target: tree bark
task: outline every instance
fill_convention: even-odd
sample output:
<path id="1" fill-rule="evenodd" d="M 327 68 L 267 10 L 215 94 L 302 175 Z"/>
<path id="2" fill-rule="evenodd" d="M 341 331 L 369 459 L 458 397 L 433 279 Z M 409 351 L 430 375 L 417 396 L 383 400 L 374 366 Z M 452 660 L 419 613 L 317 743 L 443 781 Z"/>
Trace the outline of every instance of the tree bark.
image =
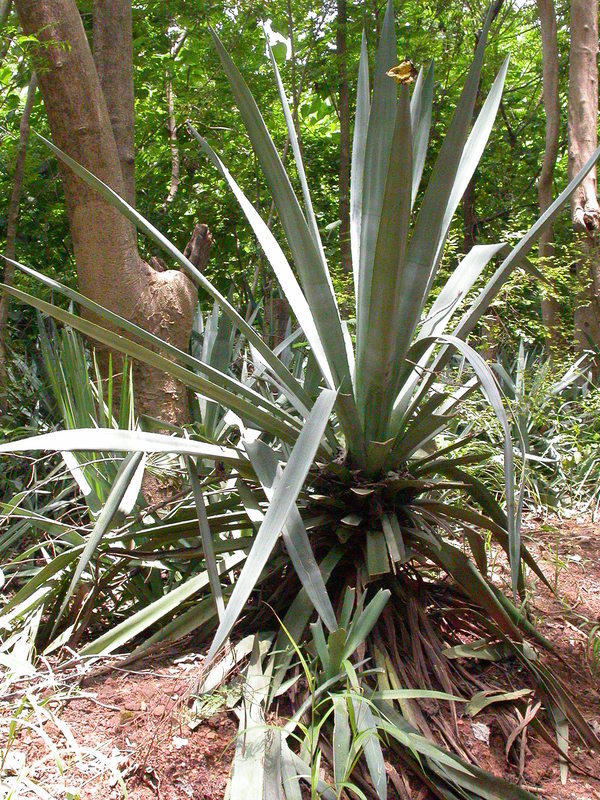
<path id="1" fill-rule="evenodd" d="M 93 55 L 102 91 L 105 99 L 118 152 L 124 186 L 124 198 L 130 205 L 135 206 L 135 182 L 134 167 L 135 159 L 134 136 L 134 97 L 133 74 L 132 21 L 130 0 L 93 0 Z"/>
<path id="2" fill-rule="evenodd" d="M 466 254 L 476 245 L 476 235 L 478 223 L 475 208 L 475 198 L 476 176 L 473 175 L 466 189 L 462 199 L 463 207 L 463 253 Z"/>
<path id="3" fill-rule="evenodd" d="M 194 286 L 182 273 L 175 271 L 157 272 L 138 256 L 135 227 L 63 165 L 59 165 L 65 197 L 80 290 L 90 298 L 183 349 L 188 346 L 197 294 Z M 42 45 L 35 58 L 40 85 L 54 143 L 124 197 L 126 191 L 121 162 L 106 103 L 82 23 L 74 0 L 17 0 L 16 9 L 25 34 L 37 36 Z M 179 424 L 189 419 L 186 389 L 170 377 L 137 363 L 134 369 L 137 411 L 170 423 Z M 120 117 L 118 130 L 127 128 Z M 118 69 L 114 74 L 116 78 L 122 74 Z"/>
<path id="4" fill-rule="evenodd" d="M 336 42 L 338 77 L 338 98 L 340 129 L 339 169 L 339 212 L 340 225 L 339 234 L 341 265 L 345 274 L 351 274 L 352 270 L 350 238 L 350 124 L 349 101 L 349 86 L 347 70 L 347 50 L 346 39 L 347 17 L 347 7 L 346 0 L 337 0 L 337 15 Z"/>
<path id="5" fill-rule="evenodd" d="M 18 220 L 30 126 L 29 121 L 34 102 L 37 85 L 37 77 L 35 71 L 31 76 L 24 108 L 20 122 L 19 141 L 13 177 L 13 184 L 8 208 L 6 236 L 4 254 L 9 258 L 14 260 L 16 253 L 16 240 L 18 225 Z M 9 296 L 3 293 L 0 297 L 0 411 L 5 408 L 7 369 L 7 326 L 9 306 Z M 3 284 L 12 285 L 14 269 L 13 265 L 5 261 L 3 275 Z"/>
<path id="6" fill-rule="evenodd" d="M 542 49 L 542 73 L 543 101 L 545 116 L 545 148 L 541 172 L 538 183 L 538 202 L 541 215 L 551 205 L 553 198 L 553 179 L 555 166 L 558 154 L 560 121 L 557 28 L 554 4 L 553 0 L 537 0 L 538 13 L 540 21 Z M 550 295 L 542 297 L 541 306 L 542 318 L 546 333 L 546 349 L 549 357 L 560 344 L 560 317 L 557 299 Z M 552 225 L 541 234 L 538 251 L 543 270 L 551 266 L 554 253 L 554 231 Z"/>
<path id="7" fill-rule="evenodd" d="M 598 50 L 598 0 L 571 0 L 571 35 L 569 60 L 568 135 L 568 168 L 569 178 L 573 177 L 584 164 L 597 146 L 598 80 L 597 56 Z M 581 254 L 577 269 L 580 287 L 580 292 L 575 313 L 575 336 L 580 346 L 584 348 L 591 344 L 600 347 L 600 254 L 598 249 L 597 234 L 600 223 L 600 208 L 598 203 L 596 187 L 596 171 L 594 167 L 571 198 L 571 209 L 573 228 L 580 234 Z"/>

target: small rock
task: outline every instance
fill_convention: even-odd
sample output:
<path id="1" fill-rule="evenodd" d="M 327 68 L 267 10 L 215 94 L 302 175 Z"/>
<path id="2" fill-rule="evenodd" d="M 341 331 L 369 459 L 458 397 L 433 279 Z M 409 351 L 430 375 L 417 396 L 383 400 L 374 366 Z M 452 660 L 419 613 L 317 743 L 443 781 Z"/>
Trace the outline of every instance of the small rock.
<path id="1" fill-rule="evenodd" d="M 175 748 L 180 749 L 188 745 L 189 741 L 187 738 L 177 737 L 179 736 L 174 736 L 172 740 L 173 744 Z"/>
<path id="2" fill-rule="evenodd" d="M 165 706 L 163 705 L 158 705 L 152 711 L 153 715 L 159 717 L 164 715 L 165 711 Z"/>
<path id="3" fill-rule="evenodd" d="M 489 746 L 490 736 L 490 728 L 487 724 L 475 722 L 471 723 L 471 727 L 474 738 L 483 743 L 487 746 Z"/>

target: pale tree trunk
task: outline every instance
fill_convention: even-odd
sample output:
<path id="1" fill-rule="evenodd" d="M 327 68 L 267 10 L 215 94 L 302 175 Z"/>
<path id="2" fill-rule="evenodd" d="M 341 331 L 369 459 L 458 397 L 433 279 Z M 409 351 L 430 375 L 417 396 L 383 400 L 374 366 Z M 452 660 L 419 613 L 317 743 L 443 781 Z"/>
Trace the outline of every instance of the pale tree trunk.
<path id="1" fill-rule="evenodd" d="M 135 187 L 134 164 L 135 160 L 134 137 L 134 100 L 133 77 L 132 22 L 131 0 L 93 0 L 93 56 L 100 81 L 100 85 L 105 99 L 118 152 L 125 192 L 124 197 L 130 205 L 135 206 Z"/>
<path id="2" fill-rule="evenodd" d="M 568 136 L 568 166 L 569 178 L 573 177 L 589 158 L 597 145 L 598 81 L 597 55 L 598 51 L 598 0 L 571 0 L 571 36 L 569 62 Z M 578 266 L 580 293 L 575 314 L 575 334 L 578 344 L 583 348 L 600 345 L 600 254 L 597 241 L 600 216 L 596 187 L 596 171 L 594 167 L 574 193 L 571 200 L 572 222 L 581 239 L 581 255 Z"/>
<path id="3" fill-rule="evenodd" d="M 1 32 L 10 14 L 12 4 L 12 0 L 0 0 L 0 32 Z M 0 63 L 1 63 L 8 50 L 9 42 L 8 37 L 2 37 L 0 40 Z"/>
<path id="4" fill-rule="evenodd" d="M 347 49 L 346 44 L 347 10 L 346 0 L 337 0 L 337 17 L 336 42 L 338 77 L 338 108 L 340 127 L 339 171 L 339 212 L 340 225 L 339 234 L 341 265 L 345 274 L 352 273 L 350 238 L 350 126 L 349 99 L 349 86 L 347 70 Z"/>
<path id="5" fill-rule="evenodd" d="M 171 177 L 169 190 L 162 207 L 165 211 L 168 206 L 174 199 L 178 191 L 180 179 L 180 161 L 178 143 L 178 133 L 175 114 L 172 77 L 172 69 L 169 65 L 165 79 L 165 97 L 167 106 L 168 118 L 168 131 L 171 161 Z M 174 60 L 184 43 L 188 35 L 188 31 L 184 30 L 178 39 L 170 49 L 171 60 Z"/>
<path id="6" fill-rule="evenodd" d="M 538 183 L 538 201 L 541 214 L 551 205 L 553 198 L 553 177 L 558 153 L 560 116 L 559 95 L 557 28 L 554 4 L 553 0 L 537 0 L 538 13 L 540 22 L 542 49 L 542 71 L 543 101 L 545 116 L 545 148 L 541 172 Z M 542 298 L 541 304 L 542 318 L 546 333 L 546 349 L 549 357 L 560 344 L 560 318 L 558 302 L 555 297 L 549 295 Z M 549 226 L 542 234 L 539 240 L 539 255 L 543 270 L 551 266 L 554 253 L 554 233 L 553 226 Z"/>
<path id="7" fill-rule="evenodd" d="M 120 158 L 106 102 L 77 8 L 74 0 L 16 0 L 16 9 L 25 33 L 37 36 L 43 46 L 36 52 L 40 86 L 54 143 L 123 196 L 133 192 L 132 174 L 130 170 L 127 189 L 122 170 L 131 167 L 132 140 L 131 115 L 123 109 L 119 110 L 121 98 L 127 96 L 130 102 L 129 81 L 116 64 L 111 67 L 114 81 L 125 79 L 122 95 L 111 86 L 112 106 L 116 129 L 123 138 Z M 64 166 L 60 166 L 80 290 L 90 298 L 183 349 L 188 346 L 197 294 L 189 279 L 178 271 L 156 271 L 138 256 L 135 228 L 121 214 L 112 208 Z M 140 364 L 134 370 L 137 412 L 179 425 L 189 417 L 186 389 L 169 377 Z"/>
<path id="8" fill-rule="evenodd" d="M 19 142 L 13 176 L 13 184 L 10 197 L 7 218 L 6 237 L 4 255 L 8 258 L 15 260 L 19 210 L 22 192 L 23 180 L 30 125 L 29 121 L 34 102 L 37 85 L 37 77 L 35 71 L 31 76 L 24 108 L 20 121 Z M 9 296 L 3 293 L 0 297 L 0 411 L 5 408 L 7 369 L 7 326 L 9 306 Z M 14 265 L 4 262 L 3 283 L 12 285 L 14 270 Z"/>

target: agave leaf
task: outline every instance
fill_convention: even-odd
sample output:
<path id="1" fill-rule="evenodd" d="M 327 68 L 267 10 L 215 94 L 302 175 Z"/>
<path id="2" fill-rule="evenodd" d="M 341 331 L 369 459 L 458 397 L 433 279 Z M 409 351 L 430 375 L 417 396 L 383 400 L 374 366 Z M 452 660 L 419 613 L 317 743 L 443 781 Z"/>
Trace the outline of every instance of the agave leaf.
<path id="1" fill-rule="evenodd" d="M 123 666 L 138 659 L 141 654 L 149 652 L 157 645 L 175 642 L 195 631 L 201 629 L 203 637 L 215 626 L 217 618 L 217 611 L 212 594 L 195 603 L 183 613 L 179 615 L 143 641 L 132 653 L 119 662 Z"/>
<path id="2" fill-rule="evenodd" d="M 369 577 L 376 577 L 390 572 L 390 566 L 385 535 L 382 530 L 376 530 L 372 531 L 368 531 L 366 535 L 366 560 Z"/>
<path id="3" fill-rule="evenodd" d="M 145 465 L 146 457 L 143 452 L 131 452 L 123 461 L 116 476 L 112 489 L 87 541 L 76 568 L 53 625 L 51 636 L 53 636 L 79 580 L 100 542 L 110 528 L 111 524 L 119 512 L 125 499 L 127 493 L 133 486 L 134 503 L 139 493 Z"/>
<path id="4" fill-rule="evenodd" d="M 402 86 L 400 93 L 379 220 L 374 257 L 362 281 L 362 291 L 368 292 L 369 304 L 366 317 L 358 332 L 356 378 L 359 412 L 364 416 L 366 439 L 378 441 L 385 439 L 388 427 L 388 419 L 393 400 L 391 382 L 395 379 L 394 344 L 405 321 L 398 313 L 410 215 L 410 177 L 412 173 L 412 154 L 410 112 L 407 86 Z"/>
<path id="5" fill-rule="evenodd" d="M 362 203 L 360 229 L 360 253 L 358 283 L 357 320 L 357 334 L 360 342 L 365 335 L 368 324 L 374 255 L 383 204 L 396 116 L 396 82 L 386 74 L 397 62 L 394 23 L 394 13 L 392 0 L 388 0 L 376 58 L 372 100 L 365 146 L 364 163 L 362 178 Z"/>
<path id="6" fill-rule="evenodd" d="M 350 219 L 351 249 L 356 306 L 358 306 L 358 296 L 360 261 L 364 167 L 370 107 L 369 68 L 366 36 L 363 29 L 358 74 L 356 105 L 351 162 L 350 203 Z"/>
<path id="7" fill-rule="evenodd" d="M 63 430 L 10 442 L 0 445 L 0 453 L 25 452 L 39 450 L 60 451 L 64 450 L 73 451 L 81 450 L 115 452 L 177 453 L 183 455 L 191 455 L 211 460 L 216 460 L 242 468 L 246 460 L 234 449 L 176 437 L 138 431 L 92 428 L 88 429 Z"/>
<path id="8" fill-rule="evenodd" d="M 299 323 L 306 336 L 321 370 L 330 387 L 333 387 L 333 378 L 315 324 L 311 310 L 290 266 L 279 244 L 252 204 L 248 200 L 223 163 L 208 143 L 192 126 L 188 126 L 193 135 L 199 142 L 210 160 L 225 179 L 248 220 L 256 236 Z"/>
<path id="9" fill-rule="evenodd" d="M 478 89 L 482 64 L 487 37 L 492 20 L 492 14 L 490 9 L 478 40 L 477 48 L 458 103 L 440 150 L 419 211 L 408 247 L 399 295 L 401 302 L 396 311 L 403 323 L 396 340 L 392 363 L 396 364 L 396 383 L 393 387 L 393 395 L 398 394 L 401 368 L 427 296 L 431 273 L 435 266 L 436 254 L 445 236 L 443 228 L 445 215 L 468 132 Z"/>
<path id="10" fill-rule="evenodd" d="M 223 309 L 243 335 L 256 347 L 286 388 L 304 402 L 308 401 L 301 386 L 270 349 L 259 335 L 229 302 L 193 264 L 159 231 L 109 187 L 44 137 L 35 132 L 45 145 L 79 177 L 100 194 L 108 204 L 116 208 L 180 265 L 194 282 L 203 288 Z"/>
<path id="11" fill-rule="evenodd" d="M 379 800 L 387 800 L 387 778 L 384 759 L 378 734 L 375 718 L 368 704 L 361 697 L 353 697 L 352 701 L 354 709 L 356 726 L 359 732 L 367 734 L 363 744 L 363 751 L 373 785 Z"/>
<path id="12" fill-rule="evenodd" d="M 380 616 L 391 595 L 389 590 L 380 589 L 364 610 L 357 609 L 357 615 L 350 626 L 343 657 L 345 659 L 349 658 L 370 633 Z M 348 624 L 340 623 L 346 628 Z"/>
<path id="13" fill-rule="evenodd" d="M 85 544 L 83 543 L 57 555 L 47 564 L 40 569 L 3 605 L 0 620 L 3 624 L 7 621 L 9 612 L 21 605 L 34 596 L 40 587 L 51 587 L 52 583 L 59 584 L 64 575 L 65 570 L 74 562 L 79 554 L 84 548 Z M 40 602 L 45 602 L 45 594 L 39 596 Z"/>
<path id="14" fill-rule="evenodd" d="M 325 255 L 314 212 L 307 179 L 295 125 L 277 65 L 265 30 L 265 37 L 267 49 L 269 54 L 286 125 L 289 140 L 291 144 L 298 176 L 301 186 L 308 225 L 315 243 L 320 252 L 322 263 L 326 263 Z M 327 276 L 333 293 L 333 290 L 330 277 L 327 271 Z"/>
<path id="15" fill-rule="evenodd" d="M 509 61 L 507 56 L 494 82 L 469 135 L 462 153 L 444 215 L 441 232 L 440 243 L 434 261 L 434 270 L 430 276 L 429 287 L 431 287 L 437 267 L 441 261 L 443 245 L 454 214 L 480 161 L 488 140 L 497 115 L 504 87 Z"/>
<path id="16" fill-rule="evenodd" d="M 201 537 L 205 561 L 211 590 L 220 621 L 224 614 L 224 605 L 217 564 L 215 557 L 212 533 L 210 529 L 208 517 L 200 483 L 193 460 L 187 455 L 185 461 L 193 493 L 198 519 L 198 525 Z"/>
<path id="17" fill-rule="evenodd" d="M 472 367 L 492 408 L 503 429 L 504 438 L 505 487 L 507 510 L 507 526 L 509 541 L 509 555 L 513 592 L 516 597 L 521 567 L 521 546 L 515 501 L 512 446 L 510 426 L 505 412 L 497 385 L 492 372 L 483 359 L 467 344 L 454 336 L 443 335 L 434 338 L 439 342 L 446 343 L 454 348 L 466 358 Z M 414 353 L 413 360 L 418 360 L 421 354 L 421 350 L 434 341 L 432 337 L 419 340 L 413 347 L 410 353 Z"/>
<path id="18" fill-rule="evenodd" d="M 419 338 L 443 333 L 449 320 L 455 312 L 457 308 L 465 298 L 491 259 L 499 253 L 507 249 L 507 245 L 503 243 L 487 245 L 475 245 L 454 270 L 443 287 L 422 324 L 419 334 Z"/>
<path id="19" fill-rule="evenodd" d="M 503 692 L 480 691 L 473 695 L 466 708 L 467 712 L 473 717 L 491 704 L 507 702 L 523 698 L 532 694 L 532 690 L 527 688 L 509 692 Z"/>
<path id="20" fill-rule="evenodd" d="M 467 701 L 463 698 L 440 691 L 431 690 L 409 689 L 393 689 L 374 692 L 371 697 L 372 701 L 381 700 L 385 701 L 396 700 L 427 699 L 440 700 L 450 702 L 457 702 L 462 703 Z"/>
<path id="21" fill-rule="evenodd" d="M 276 696 L 282 683 L 293 657 L 293 651 L 289 644 L 289 639 L 295 642 L 299 642 L 311 616 L 314 608 L 313 603 L 309 599 L 306 591 L 303 587 L 290 606 L 283 620 L 282 629 L 279 633 L 274 647 L 273 668 L 273 678 L 271 687 L 272 697 Z M 319 566 L 324 582 L 327 583 L 332 571 L 340 560 L 343 554 L 341 546 L 335 546 L 323 559 Z"/>
<path id="22" fill-rule="evenodd" d="M 468 557 L 460 550 L 444 541 L 438 549 L 430 546 L 428 541 L 423 537 L 421 547 L 426 546 L 429 557 L 457 581 L 463 588 L 469 597 L 473 599 L 483 608 L 500 629 L 517 641 L 523 640 L 521 634 L 494 593 Z M 420 537 L 418 531 L 411 531 L 412 535 Z"/>
<path id="23" fill-rule="evenodd" d="M 297 437 L 290 431 L 285 432 L 287 425 L 281 420 L 282 412 L 276 408 L 267 411 L 264 407 L 264 401 L 257 403 L 250 398 L 245 399 L 201 376 L 173 362 L 169 359 L 137 343 L 81 317 L 77 316 L 15 288 L 0 284 L 1 288 L 9 294 L 26 303 L 69 325 L 96 340 L 116 350 L 132 356 L 139 360 L 173 376 L 189 387 L 233 410 L 262 428 L 269 429 L 269 424 L 284 438 L 292 442 Z M 292 417 L 286 415 L 287 421 L 295 423 Z"/>
<path id="24" fill-rule="evenodd" d="M 411 119 L 412 127 L 413 161 L 411 197 L 411 208 L 413 207 L 417 196 L 425 163 L 428 146 L 431 123 L 433 102 L 434 70 L 433 62 L 431 61 L 426 73 L 421 68 L 414 88 L 411 100 Z"/>
<path id="25" fill-rule="evenodd" d="M 230 800 L 263 800 L 265 776 L 265 763 L 268 729 L 265 718 L 263 705 L 268 687 L 268 677 L 263 673 L 259 639 L 256 635 L 249 665 L 244 683 L 244 694 L 232 770 L 230 793 Z"/>
<path id="26" fill-rule="evenodd" d="M 351 732 L 346 695 L 334 695 L 332 699 L 333 703 L 334 717 L 333 742 L 333 767 L 335 784 L 338 794 L 342 790 L 348 770 L 351 739 Z"/>
<path id="27" fill-rule="evenodd" d="M 249 136 L 256 153 L 279 215 L 305 295 L 313 315 L 314 320 L 333 375 L 335 388 L 347 392 L 352 388 L 338 308 L 326 263 L 304 216 L 275 146 L 268 132 L 261 114 L 243 78 L 214 31 L 211 31 L 214 43 Z"/>
<path id="28" fill-rule="evenodd" d="M 484 288 L 469 309 L 463 316 L 453 333 L 456 337 L 465 338 L 473 329 L 481 317 L 489 307 L 492 301 L 514 268 L 520 264 L 544 230 L 550 226 L 572 194 L 600 158 L 600 145 L 593 153 L 584 166 L 515 246 L 499 266 Z M 437 363 L 435 368 L 440 367 Z"/>
<path id="29" fill-rule="evenodd" d="M 302 518 L 294 502 L 283 530 L 283 539 L 293 565 L 307 594 L 321 618 L 331 632 L 338 627 L 335 615 L 321 572 L 314 556 Z M 258 440 L 245 446 L 247 453 L 268 500 L 272 503 L 278 483 L 281 479 L 281 468 L 278 457 L 268 446 Z M 263 515 L 259 508 L 254 508 L 253 513 Z"/>
<path id="30" fill-rule="evenodd" d="M 305 762 L 291 750 L 285 741 L 282 741 L 282 754 L 284 762 L 286 766 L 284 773 L 284 788 L 288 793 L 288 787 L 292 794 L 287 796 L 289 800 L 298 796 L 294 792 L 296 787 L 300 786 L 298 778 L 302 778 L 311 785 L 313 782 L 313 772 L 311 766 Z M 324 781 L 317 777 L 316 783 L 316 787 L 317 796 L 326 800 L 336 800 L 336 795 Z M 293 773 L 295 771 L 297 778 L 292 777 Z"/>
<path id="31" fill-rule="evenodd" d="M 295 444 L 261 526 L 257 534 L 255 543 L 238 578 L 224 615 L 207 655 L 207 664 L 211 661 L 230 633 L 255 585 L 267 561 L 303 485 L 309 470 L 312 465 L 336 398 L 336 393 L 331 390 L 323 390 L 313 407 L 304 427 Z"/>
<path id="32" fill-rule="evenodd" d="M 135 637 L 170 613 L 174 612 L 187 600 L 209 585 L 208 573 L 205 571 L 186 581 L 174 589 L 126 619 L 81 649 L 81 655 L 88 655 L 109 654 L 131 641 Z M 226 573 L 244 560 L 245 554 L 233 554 L 230 561 L 219 570 L 221 574 Z"/>

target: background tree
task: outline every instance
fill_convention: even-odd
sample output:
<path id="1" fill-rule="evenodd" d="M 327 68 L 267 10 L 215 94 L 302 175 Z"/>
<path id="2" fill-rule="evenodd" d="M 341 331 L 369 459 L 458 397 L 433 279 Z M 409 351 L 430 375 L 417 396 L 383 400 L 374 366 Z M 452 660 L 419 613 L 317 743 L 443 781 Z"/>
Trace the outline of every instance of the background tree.
<path id="1" fill-rule="evenodd" d="M 29 123 L 37 87 L 37 76 L 34 71 L 31 77 L 27 92 L 26 103 L 19 123 L 19 142 L 8 209 L 4 255 L 8 258 L 14 260 L 16 256 L 16 243 L 19 212 L 23 187 L 26 154 L 29 138 Z M 4 407 L 7 375 L 7 326 L 9 306 L 9 296 L 2 294 L 0 298 L 0 411 Z M 3 273 L 3 283 L 12 284 L 14 273 L 14 268 L 12 264 L 6 262 Z"/>
<path id="2" fill-rule="evenodd" d="M 131 39 L 127 22 L 129 11 L 126 0 L 96 3 L 95 37 L 98 47 L 97 59 L 104 82 L 109 89 L 107 103 L 77 7 L 72 0 L 18 0 L 16 7 L 24 33 L 37 37 L 40 44 L 35 53 L 35 63 L 53 140 L 63 150 L 124 197 L 133 199 L 133 117 L 130 63 Z M 139 257 L 134 227 L 67 169 L 60 167 L 80 290 L 86 295 L 104 304 L 122 316 L 184 348 L 188 345 L 196 296 L 196 290 L 184 275 L 176 271 L 158 272 Z M 184 421 L 187 411 L 187 397 L 183 388 L 161 373 L 137 365 L 135 377 L 138 411 L 166 421 Z"/>
<path id="3" fill-rule="evenodd" d="M 573 176 L 597 146 L 598 88 L 598 4 L 593 0 L 571 0 L 571 30 L 569 62 L 569 101 L 568 105 L 569 177 Z M 600 258 L 596 238 L 600 223 L 600 208 L 597 197 L 596 180 L 596 170 L 592 170 L 572 197 L 571 204 L 572 222 L 574 230 L 580 234 L 581 254 L 577 267 L 579 290 L 575 315 L 575 335 L 581 347 L 600 344 Z"/>
<path id="4" fill-rule="evenodd" d="M 553 0 L 537 0 L 537 4 L 540 23 L 542 51 L 542 83 L 545 120 L 545 145 L 542 167 L 538 182 L 538 201 L 541 214 L 549 207 L 553 198 L 553 179 L 559 146 L 560 107 L 559 102 L 559 77 L 557 31 L 556 15 Z M 541 302 L 542 320 L 546 330 L 547 353 L 552 354 L 553 346 L 560 341 L 560 321 L 558 303 L 554 296 L 548 294 L 543 296 Z M 547 271 L 553 256 L 554 231 L 552 225 L 541 235 L 539 243 L 539 257 Z"/>

